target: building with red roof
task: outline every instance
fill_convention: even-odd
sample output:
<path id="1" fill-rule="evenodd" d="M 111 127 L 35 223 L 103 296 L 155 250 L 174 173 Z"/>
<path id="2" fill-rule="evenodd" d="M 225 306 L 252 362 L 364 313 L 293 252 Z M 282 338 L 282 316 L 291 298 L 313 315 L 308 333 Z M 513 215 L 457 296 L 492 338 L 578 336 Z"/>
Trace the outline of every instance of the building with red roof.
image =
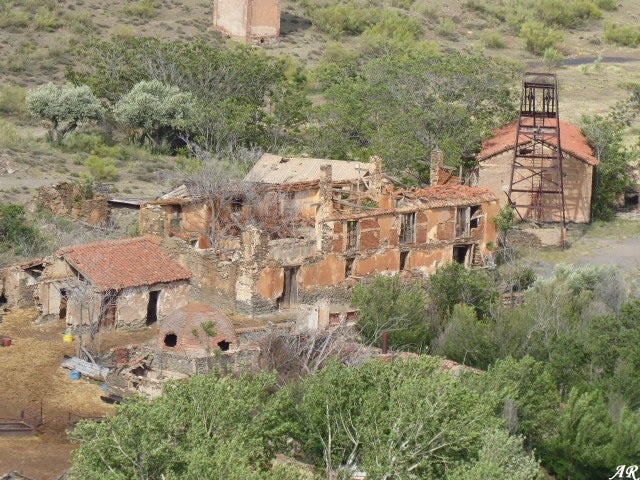
<path id="1" fill-rule="evenodd" d="M 595 169 L 599 162 L 595 156 L 592 148 L 587 139 L 577 126 L 560 121 L 560 140 L 563 157 L 563 178 L 566 221 L 572 223 L 589 223 L 591 219 L 591 207 Z M 479 164 L 475 184 L 490 190 L 498 197 L 501 207 L 508 203 L 508 193 L 511 181 L 511 169 L 516 148 L 521 149 L 529 148 L 525 141 L 516 145 L 517 129 L 517 121 L 495 131 L 493 137 L 485 141 L 477 158 Z M 544 145 L 548 154 L 553 155 L 557 150 L 557 144 L 551 142 Z M 545 212 L 548 218 L 538 219 L 544 221 L 559 221 L 558 213 Z M 533 213 L 526 210 L 520 213 L 524 218 L 531 217 Z M 521 204 L 534 204 L 535 200 L 515 202 Z M 532 195 L 526 192 L 519 195 Z"/>
<path id="2" fill-rule="evenodd" d="M 156 242 L 144 237 L 120 239 L 69 246 L 57 251 L 55 255 L 44 263 L 44 268 L 38 279 L 36 295 L 43 319 L 64 320 L 69 326 L 116 327 L 138 327 L 151 324 L 182 306 L 187 304 L 189 300 L 191 272 L 170 258 Z"/>

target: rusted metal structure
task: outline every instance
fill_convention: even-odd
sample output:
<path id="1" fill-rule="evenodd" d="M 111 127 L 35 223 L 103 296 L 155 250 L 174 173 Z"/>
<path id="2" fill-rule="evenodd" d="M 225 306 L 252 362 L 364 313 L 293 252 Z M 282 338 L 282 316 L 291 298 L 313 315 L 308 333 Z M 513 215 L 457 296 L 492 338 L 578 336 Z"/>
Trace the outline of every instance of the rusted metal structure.
<path id="1" fill-rule="evenodd" d="M 527 72 L 524 77 L 520 109 L 508 196 L 519 218 L 545 222 L 561 222 L 564 231 L 566 221 L 563 176 L 563 158 L 560 137 L 557 78 L 555 74 Z"/>

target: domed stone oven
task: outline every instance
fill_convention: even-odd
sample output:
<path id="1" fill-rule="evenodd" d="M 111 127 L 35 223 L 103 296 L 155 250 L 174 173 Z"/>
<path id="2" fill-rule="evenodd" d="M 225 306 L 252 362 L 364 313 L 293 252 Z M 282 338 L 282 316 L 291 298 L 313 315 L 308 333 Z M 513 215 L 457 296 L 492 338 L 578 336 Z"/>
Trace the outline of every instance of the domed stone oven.
<path id="1" fill-rule="evenodd" d="M 191 303 L 175 311 L 160 322 L 158 341 L 158 347 L 162 350 L 169 352 L 201 356 L 217 351 L 227 351 L 236 349 L 238 345 L 238 339 L 232 322 L 224 313 L 207 305 L 198 303 Z"/>

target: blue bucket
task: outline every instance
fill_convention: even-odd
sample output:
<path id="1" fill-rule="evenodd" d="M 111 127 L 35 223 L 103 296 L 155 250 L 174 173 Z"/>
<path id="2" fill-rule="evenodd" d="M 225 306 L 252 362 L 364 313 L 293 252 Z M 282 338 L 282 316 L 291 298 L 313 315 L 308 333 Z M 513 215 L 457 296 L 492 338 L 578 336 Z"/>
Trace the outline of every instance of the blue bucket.
<path id="1" fill-rule="evenodd" d="M 77 380 L 81 379 L 81 372 L 78 370 L 72 370 L 70 373 L 70 378 L 73 380 Z"/>

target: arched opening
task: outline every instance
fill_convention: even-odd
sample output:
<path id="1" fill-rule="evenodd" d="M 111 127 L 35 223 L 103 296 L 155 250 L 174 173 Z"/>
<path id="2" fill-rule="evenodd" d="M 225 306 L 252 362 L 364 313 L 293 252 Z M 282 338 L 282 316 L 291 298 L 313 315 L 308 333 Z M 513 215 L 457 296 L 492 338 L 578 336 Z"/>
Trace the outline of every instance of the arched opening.
<path id="1" fill-rule="evenodd" d="M 228 351 L 230 347 L 230 342 L 224 341 L 226 340 L 221 340 L 221 341 L 217 343 L 217 344 L 222 351 Z"/>
<path id="2" fill-rule="evenodd" d="M 170 347 L 175 347 L 177 344 L 177 335 L 173 333 L 170 333 L 165 335 L 164 342 L 165 346 Z"/>

